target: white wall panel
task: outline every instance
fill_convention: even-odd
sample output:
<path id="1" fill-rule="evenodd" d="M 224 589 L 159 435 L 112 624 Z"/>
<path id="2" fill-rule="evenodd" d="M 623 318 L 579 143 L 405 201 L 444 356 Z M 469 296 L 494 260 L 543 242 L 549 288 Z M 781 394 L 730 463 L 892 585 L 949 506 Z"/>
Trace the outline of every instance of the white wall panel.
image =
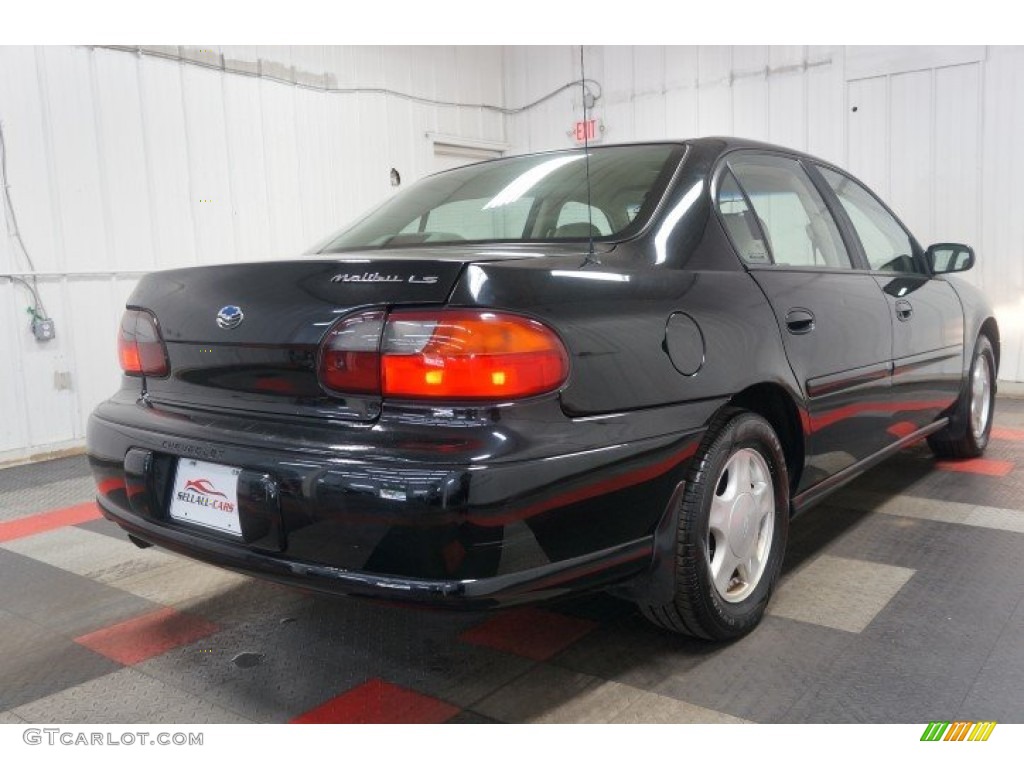
<path id="1" fill-rule="evenodd" d="M 890 189 L 889 160 L 890 151 L 889 132 L 889 84 L 887 76 L 849 82 L 847 100 L 848 105 L 847 120 L 847 164 L 849 169 L 883 198 L 888 198 Z"/>
<path id="2" fill-rule="evenodd" d="M 1003 337 L 1000 376 L 1024 381 L 1024 245 L 1024 216 L 1019 214 L 1021 181 L 1024 177 L 1024 144 L 1021 140 L 1024 121 L 1024 47 L 993 48 L 984 70 L 983 144 L 982 235 L 977 271 L 984 289 L 994 302 Z"/>
<path id="3" fill-rule="evenodd" d="M 117 387 L 118 373 L 114 344 L 117 321 L 139 274 L 155 268 L 293 256 L 393 192 L 388 170 L 397 167 L 406 186 L 433 167 L 428 131 L 497 143 L 505 142 L 505 117 L 491 109 L 417 104 L 396 96 L 331 92 L 330 88 L 386 88 L 427 98 L 456 102 L 504 104 L 503 55 L 501 48 L 233 47 L 162 48 L 159 53 L 264 77 L 247 76 L 131 52 L 72 47 L 0 47 L 0 118 L 7 138 L 9 182 L 26 241 L 41 273 L 39 284 L 46 306 L 57 323 L 57 339 L 42 345 L 29 332 L 28 293 L 0 277 L 0 356 L 13 362 L 0 376 L 0 463 L 81 441 L 87 414 Z M 2 229 L 0 274 L 31 271 Z M 56 389 L 54 373 L 70 373 L 72 389 Z M 537 77 L 554 80 L 548 91 L 572 77 L 571 72 Z M 572 62 L 566 48 L 551 48 L 548 57 Z"/>
<path id="4" fill-rule="evenodd" d="M 933 229 L 934 176 L 933 109 L 933 72 L 926 70 L 893 75 L 890 82 L 890 98 L 891 122 L 888 140 L 891 146 L 889 154 L 890 192 L 887 201 L 911 230 L 921 236 Z"/>
<path id="5" fill-rule="evenodd" d="M 981 150 L 980 138 L 981 92 L 980 65 L 969 64 L 935 70 L 935 97 L 936 103 L 934 124 L 936 161 L 933 175 L 935 216 L 929 239 L 934 241 L 949 240 L 976 243 L 979 237 Z"/>
<path id="6" fill-rule="evenodd" d="M 732 84 L 732 49 L 726 46 L 700 47 L 698 54 L 698 132 L 702 135 L 728 135 L 733 133 Z"/>
<path id="7" fill-rule="evenodd" d="M 104 221 L 109 245 L 108 264 L 114 270 L 131 270 L 152 266 L 152 261 L 140 265 L 140 253 L 152 256 L 154 229 L 151 212 L 141 105 L 138 83 L 137 61 L 132 57 L 109 51 L 98 51 L 89 59 L 97 122 L 98 157 L 101 174 Z"/>
<path id="8" fill-rule="evenodd" d="M 271 222 L 271 199 L 264 152 L 263 109 L 260 91 L 261 83 L 255 79 L 239 78 L 231 86 L 223 89 L 226 143 L 228 164 L 232 228 L 237 257 L 241 259 L 259 259 L 268 257 L 272 253 Z M 278 215 L 278 206 L 275 201 L 273 216 Z"/>
<path id="9" fill-rule="evenodd" d="M 181 68 L 183 102 L 186 132 L 197 253 L 200 263 L 211 263 L 224 260 L 225 254 L 235 254 L 234 231 L 231 219 L 231 205 L 232 193 L 226 136 L 222 76 L 214 71 L 187 66 Z"/>
<path id="10" fill-rule="evenodd" d="M 807 80 L 802 71 L 781 73 L 769 78 L 768 88 L 769 122 L 768 137 L 771 142 L 805 151 L 807 144 L 807 126 L 808 122 L 806 102 Z"/>
<path id="11" fill-rule="evenodd" d="M 182 88 L 181 64 L 156 59 L 143 59 L 138 64 L 139 91 L 147 162 L 147 173 L 152 205 L 152 219 L 154 227 L 153 250 L 151 254 L 139 253 L 140 269 L 150 267 L 167 268 L 198 263 L 195 214 L 198 196 L 194 193 L 190 170 L 191 166 L 184 111 L 185 97 Z M 239 76 L 237 86 L 249 81 Z"/>
<path id="12" fill-rule="evenodd" d="M 768 82 L 767 78 L 768 54 L 768 46 L 737 46 L 733 53 L 734 77 L 732 91 L 732 106 L 733 122 L 731 133 L 740 136 L 765 136 L 768 130 Z"/>
<path id="13" fill-rule="evenodd" d="M 824 159 L 841 164 L 845 162 L 845 116 L 847 111 L 845 86 L 844 61 L 841 47 L 808 46 L 808 68 L 805 75 L 807 84 L 807 151 Z"/>

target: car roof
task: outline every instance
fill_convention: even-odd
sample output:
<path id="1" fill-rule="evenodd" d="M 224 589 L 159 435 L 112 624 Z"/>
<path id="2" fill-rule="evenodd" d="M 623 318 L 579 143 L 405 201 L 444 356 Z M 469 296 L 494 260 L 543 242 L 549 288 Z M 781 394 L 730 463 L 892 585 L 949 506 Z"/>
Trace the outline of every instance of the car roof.
<path id="1" fill-rule="evenodd" d="M 590 149 L 609 149 L 650 145 L 664 145 L 687 146 L 714 156 L 719 156 L 733 151 L 746 149 L 786 153 L 831 166 L 835 164 L 793 148 L 752 139 L 732 136 L 706 136 L 693 138 L 637 140 L 638 141 L 610 143 L 598 143 L 590 145 Z M 523 157 L 540 156 L 557 153 L 583 150 L 584 146 L 573 146 L 530 152 L 517 153 L 491 158 L 468 164 L 458 168 L 466 168 L 498 161 Z M 436 175 L 447 171 L 439 171 L 427 176 Z"/>

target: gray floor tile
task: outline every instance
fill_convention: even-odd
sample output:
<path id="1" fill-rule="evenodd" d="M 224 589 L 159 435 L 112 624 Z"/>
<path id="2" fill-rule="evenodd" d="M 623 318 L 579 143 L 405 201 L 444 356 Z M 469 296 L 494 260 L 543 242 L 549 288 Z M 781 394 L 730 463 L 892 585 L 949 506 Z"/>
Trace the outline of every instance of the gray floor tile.
<path id="1" fill-rule="evenodd" d="M 117 540 L 74 526 L 69 526 L 6 542 L 0 547 L 48 565 L 103 583 L 111 584 L 134 577 L 163 565 L 182 563 L 181 558 L 154 550 L 141 550 L 125 539 Z"/>
<path id="2" fill-rule="evenodd" d="M 642 690 L 549 665 L 538 665 L 529 672 L 477 704 L 474 709 L 491 718 L 508 723 L 550 723 L 609 722 L 644 694 Z"/>
<path id="3" fill-rule="evenodd" d="M 851 632 L 862 632 L 914 574 L 914 570 L 870 561 L 839 557 L 823 554 L 783 580 L 769 607 L 769 614 Z"/>
<path id="4" fill-rule="evenodd" d="M 695 723 L 718 724 L 738 724 L 748 722 L 739 718 L 682 701 L 650 692 L 645 692 L 642 696 L 616 715 L 611 721 L 615 723 L 642 724 L 674 724 Z"/>
<path id="5" fill-rule="evenodd" d="M 15 710 L 16 715 L 34 723 L 238 723 L 247 721 L 235 713 L 183 692 L 131 668 L 125 668 L 24 705 Z"/>
<path id="6" fill-rule="evenodd" d="M 768 615 L 757 630 L 740 640 L 726 646 L 692 670 L 668 677 L 655 691 L 706 708 L 756 722 L 789 722 L 788 711 L 850 647 L 857 635 Z"/>
<path id="7" fill-rule="evenodd" d="M 103 517 L 80 524 L 76 527 L 123 541 L 128 541 L 126 533 L 115 523 Z M 154 548 L 151 548 L 144 551 L 150 551 Z"/>

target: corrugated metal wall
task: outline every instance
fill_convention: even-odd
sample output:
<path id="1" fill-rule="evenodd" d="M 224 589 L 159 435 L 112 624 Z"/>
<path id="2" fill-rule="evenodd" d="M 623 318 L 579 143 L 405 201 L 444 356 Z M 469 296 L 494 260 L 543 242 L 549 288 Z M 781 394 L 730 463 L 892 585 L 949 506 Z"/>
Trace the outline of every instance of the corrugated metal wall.
<path id="1" fill-rule="evenodd" d="M 57 322 L 57 341 L 38 345 L 28 331 L 26 291 L 0 279 L 0 405 L 0 461 L 81 442 L 86 414 L 117 385 L 113 338 L 118 316 L 139 272 L 180 265 L 293 255 L 390 192 L 388 172 L 394 165 L 408 182 L 432 170 L 434 158 L 427 132 L 510 145 L 514 152 L 570 146 L 569 130 L 580 111 L 580 94 L 573 89 L 522 114 L 505 117 L 492 110 L 430 106 L 383 94 L 331 94 L 323 88 L 386 88 L 441 100 L 516 106 L 531 101 L 579 76 L 578 47 L 438 48 L 345 47 L 162 49 L 150 53 L 189 59 L 188 64 L 147 55 L 82 48 L 0 48 L 0 118 L 7 136 L 9 176 L 23 234 L 40 272 L 63 274 L 39 279 L 43 299 Z M 1004 334 L 1003 379 L 1024 381 L 1024 217 L 1017 212 L 1017 188 L 1024 166 L 1024 48 L 962 47 L 587 47 L 587 76 L 600 82 L 603 93 L 596 110 L 609 141 L 734 133 L 797 147 L 847 166 L 886 196 L 922 241 L 961 240 L 976 244 L 981 261 L 969 277 L 995 301 Z M 0 217 L 0 274 L 28 271 Z M 71 389 L 58 389 L 54 374 L 71 373 Z M 224 73 L 224 66 L 263 77 Z"/>
<path id="2" fill-rule="evenodd" d="M 29 332 L 28 295 L 23 288 L 0 278 L 0 462 L 80 443 L 88 411 L 116 388 L 119 377 L 114 348 L 115 326 L 139 272 L 182 265 L 293 256 L 391 192 L 389 170 L 396 166 L 406 183 L 433 169 L 433 148 L 427 132 L 490 142 L 504 142 L 504 116 L 493 110 L 431 106 L 388 95 L 327 93 L 318 87 L 385 88 L 448 102 L 503 104 L 501 48 L 447 47 L 399 48 L 345 47 L 161 49 L 150 53 L 190 58 L 195 64 L 127 52 L 73 47 L 0 47 L 0 116 L 7 142 L 9 182 L 23 237 L 39 273 L 59 273 L 39 278 L 39 291 L 57 326 L 57 340 L 40 345 Z M 0 218 L 0 274 L 30 272 Z M 58 390 L 54 374 L 70 373 L 71 388 Z M 267 76 L 260 78 L 217 71 L 224 66 Z"/>
<path id="3" fill-rule="evenodd" d="M 980 262 L 965 278 L 982 287 L 995 304 L 1003 335 L 1002 379 L 1024 381 L 1024 220 L 1017 201 L 1024 163 L 1024 47 L 852 47 L 786 46 L 630 47 L 608 46 L 585 48 L 586 75 L 600 82 L 604 92 L 593 114 L 605 125 L 604 142 L 707 135 L 740 135 L 802 149 L 842 165 L 864 179 L 890 203 L 922 242 L 959 241 L 975 245 Z M 580 76 L 579 47 L 506 48 L 505 61 L 506 97 L 513 104 L 530 94 Z M 573 145 L 568 133 L 580 110 L 580 93 L 571 92 L 530 113 L 509 118 L 509 138 L 516 152 Z"/>

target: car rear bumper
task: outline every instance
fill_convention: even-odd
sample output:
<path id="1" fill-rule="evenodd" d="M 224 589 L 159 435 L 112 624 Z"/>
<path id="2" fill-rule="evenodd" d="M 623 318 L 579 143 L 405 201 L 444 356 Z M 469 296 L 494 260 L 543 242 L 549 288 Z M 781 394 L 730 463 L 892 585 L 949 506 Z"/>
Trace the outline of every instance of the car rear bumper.
<path id="1" fill-rule="evenodd" d="M 140 405 L 111 401 L 99 407 L 89 421 L 88 448 L 103 513 L 136 538 L 205 562 L 318 591 L 423 603 L 478 608 L 536 600 L 627 581 L 649 569 L 654 549 L 654 533 L 704 432 L 702 428 L 539 458 L 475 462 L 436 456 L 434 461 L 413 460 L 397 451 L 368 456 L 341 441 L 320 447 L 238 443 L 238 434 L 206 421 L 201 437 L 183 417 Z M 167 514 L 176 464 L 184 456 L 241 468 L 238 501 L 242 540 L 173 520 Z"/>
<path id="2" fill-rule="evenodd" d="M 325 593 L 369 597 L 404 603 L 429 603 L 470 609 L 516 604 L 607 585 L 643 572 L 653 555 L 653 536 L 593 553 L 522 571 L 474 579 L 423 579 L 350 570 L 265 554 L 226 541 L 210 538 L 198 539 L 193 533 L 155 524 L 116 508 L 100 497 L 99 503 L 104 515 L 134 537 L 188 557 L 229 569 L 297 587 Z"/>

